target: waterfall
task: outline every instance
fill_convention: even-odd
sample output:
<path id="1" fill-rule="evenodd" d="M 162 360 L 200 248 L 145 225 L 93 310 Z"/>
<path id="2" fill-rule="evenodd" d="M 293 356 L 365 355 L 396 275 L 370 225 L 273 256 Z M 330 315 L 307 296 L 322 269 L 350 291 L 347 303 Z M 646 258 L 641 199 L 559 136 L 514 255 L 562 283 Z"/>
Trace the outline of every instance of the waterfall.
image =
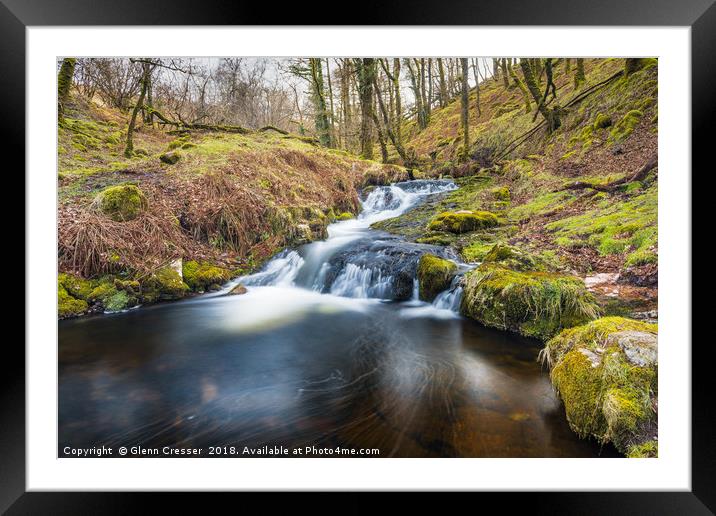
<path id="1" fill-rule="evenodd" d="M 262 271 L 242 278 L 241 283 L 250 286 L 290 286 L 294 284 L 294 281 L 300 269 L 304 263 L 304 259 L 295 251 L 285 250 L 270 261 Z"/>
<path id="2" fill-rule="evenodd" d="M 376 187 L 361 201 L 363 211 L 354 219 L 337 222 L 328 226 L 329 239 L 302 246 L 295 250 L 284 250 L 267 263 L 260 272 L 237 279 L 233 284 L 240 283 L 250 287 L 264 287 L 299 288 L 319 293 L 348 298 L 409 301 L 411 306 L 428 305 L 418 300 L 417 263 L 421 255 L 428 252 L 448 257 L 452 251 L 442 247 L 407 242 L 398 237 L 376 232 L 369 228 L 373 223 L 401 215 L 422 202 L 431 195 L 456 189 L 456 184 L 447 180 L 417 180 Z M 451 309 L 459 305 L 461 290 L 457 287 L 439 295 L 434 307 Z"/>
<path id="3" fill-rule="evenodd" d="M 435 308 L 442 309 L 446 309 L 454 312 L 459 313 L 460 305 L 464 288 L 460 284 L 461 276 L 456 276 L 453 280 L 450 287 L 436 296 L 436 297 L 432 304 Z"/>

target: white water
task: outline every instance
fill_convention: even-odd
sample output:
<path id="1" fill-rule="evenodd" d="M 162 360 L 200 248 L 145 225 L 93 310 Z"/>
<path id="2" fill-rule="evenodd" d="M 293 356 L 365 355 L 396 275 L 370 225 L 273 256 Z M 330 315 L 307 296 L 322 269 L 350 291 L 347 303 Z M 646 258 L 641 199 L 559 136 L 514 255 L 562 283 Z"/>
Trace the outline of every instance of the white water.
<path id="1" fill-rule="evenodd" d="M 242 296 L 251 308 L 251 313 L 257 312 L 267 299 L 274 299 L 271 312 L 277 315 L 286 311 L 288 301 L 318 302 L 332 304 L 338 310 L 349 308 L 345 302 L 336 303 L 336 299 L 347 298 L 369 300 L 388 300 L 394 287 L 395 278 L 377 267 L 377 260 L 387 256 L 383 250 L 366 250 L 364 246 L 380 241 L 382 234 L 369 228 L 374 223 L 401 215 L 421 202 L 429 195 L 456 189 L 454 183 L 446 181 L 416 181 L 375 188 L 362 203 L 362 212 L 354 219 L 337 222 L 328 226 L 328 239 L 306 245 L 297 250 L 285 250 L 268 262 L 260 272 L 237 279 L 224 289 L 224 293 L 238 283 L 248 286 L 248 293 Z M 419 301 L 417 280 L 413 280 L 412 299 L 403 303 L 399 313 L 404 317 L 433 317 L 442 318 L 457 317 L 462 291 L 458 281 L 454 281 L 450 288 L 439 295 L 432 304 Z M 340 271 L 327 286 L 326 281 L 331 269 L 330 259 L 338 253 L 346 251 L 360 241 L 362 246 L 354 258 L 350 255 Z M 315 293 L 307 298 L 298 291 Z M 354 264 L 351 259 L 360 260 Z M 252 305 L 252 297 L 256 304 Z"/>

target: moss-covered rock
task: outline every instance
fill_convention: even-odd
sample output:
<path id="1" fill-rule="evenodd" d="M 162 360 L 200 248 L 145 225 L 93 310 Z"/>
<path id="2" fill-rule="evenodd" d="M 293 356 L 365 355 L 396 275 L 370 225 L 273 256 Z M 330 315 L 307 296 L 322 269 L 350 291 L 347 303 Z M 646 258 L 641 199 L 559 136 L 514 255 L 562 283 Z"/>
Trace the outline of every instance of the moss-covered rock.
<path id="1" fill-rule="evenodd" d="M 162 300 L 168 300 L 179 299 L 185 296 L 190 287 L 182 281 L 182 278 L 176 270 L 169 266 L 167 266 L 156 271 L 144 279 L 141 283 L 142 298 L 147 302 L 154 302 Z"/>
<path id="2" fill-rule="evenodd" d="M 91 303 L 99 303 L 104 312 L 118 312 L 134 306 L 138 303 L 139 289 L 140 291 L 139 282 L 128 280 L 126 281 L 114 278 L 108 276 L 100 280 L 87 298 Z"/>
<path id="3" fill-rule="evenodd" d="M 591 436 L 602 442 L 611 442 L 625 455 L 637 457 L 656 455 L 655 439 L 657 424 L 656 404 L 658 371 L 656 361 L 657 325 L 618 317 L 605 317 L 574 328 L 566 329 L 546 344 L 541 356 L 551 367 L 551 379 L 563 402 L 570 427 L 581 437 Z"/>
<path id="4" fill-rule="evenodd" d="M 100 192 L 95 198 L 93 204 L 101 211 L 116 221 L 126 221 L 134 219 L 143 211 L 147 209 L 148 204 L 146 198 L 141 190 L 135 184 L 123 184 L 109 187 Z"/>
<path id="5" fill-rule="evenodd" d="M 63 273 L 58 274 L 58 281 L 72 297 L 87 301 L 89 298 L 91 293 L 97 285 L 96 286 L 96 281 L 85 279 L 71 274 Z"/>
<path id="6" fill-rule="evenodd" d="M 227 282 L 231 277 L 231 272 L 223 267 L 216 266 L 206 262 L 188 261 L 183 263 L 182 272 L 184 282 L 194 291 L 207 291 L 214 285 L 220 285 Z"/>
<path id="7" fill-rule="evenodd" d="M 419 296 L 421 300 L 431 302 L 441 292 L 449 288 L 452 279 L 457 271 L 457 266 L 454 262 L 440 258 L 431 254 L 424 254 L 419 261 L 417 271 L 417 275 L 419 286 Z"/>
<path id="8" fill-rule="evenodd" d="M 181 154 L 175 151 L 173 152 L 168 152 L 161 155 L 160 156 L 159 160 L 166 164 L 173 165 L 177 163 L 181 158 Z"/>
<path id="9" fill-rule="evenodd" d="M 548 339 L 564 328 L 582 324 L 598 316 L 597 302 L 586 289 L 581 279 L 567 275 L 542 272 L 521 272 L 512 270 L 495 263 L 484 263 L 465 275 L 464 293 L 461 304 L 461 313 L 491 327 L 517 332 L 526 336 Z"/>
<path id="10" fill-rule="evenodd" d="M 538 260 L 528 252 L 513 246 L 498 243 L 494 245 L 490 251 L 484 256 L 483 263 L 497 263 L 510 269 L 521 271 L 534 270 L 540 267 Z"/>
<path id="11" fill-rule="evenodd" d="M 508 187 L 502 186 L 504 187 L 499 187 L 492 190 L 492 194 L 494 199 L 498 201 L 510 201 L 511 197 L 510 192 Z"/>
<path id="12" fill-rule="evenodd" d="M 78 299 L 69 294 L 61 282 L 58 280 L 58 316 L 61 318 L 75 317 L 84 313 L 88 310 L 88 304 L 85 300 Z"/>
<path id="13" fill-rule="evenodd" d="M 335 217 L 335 220 L 339 221 L 343 221 L 353 219 L 354 215 L 351 213 L 347 212 L 343 212 Z"/>
<path id="14" fill-rule="evenodd" d="M 444 212 L 437 215 L 428 225 L 428 229 L 434 231 L 446 231 L 457 234 L 463 233 L 491 227 L 498 225 L 498 219 L 493 213 L 485 211 L 476 211 L 462 210 L 454 212 Z"/>

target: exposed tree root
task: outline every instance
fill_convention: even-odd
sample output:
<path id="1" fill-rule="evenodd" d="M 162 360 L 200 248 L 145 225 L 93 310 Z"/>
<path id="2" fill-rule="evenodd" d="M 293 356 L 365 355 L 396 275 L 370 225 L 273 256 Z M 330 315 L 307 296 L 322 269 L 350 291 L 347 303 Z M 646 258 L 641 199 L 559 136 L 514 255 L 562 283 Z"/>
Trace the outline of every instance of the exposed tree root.
<path id="1" fill-rule="evenodd" d="M 568 184 L 556 191 L 590 189 L 602 192 L 612 192 L 622 185 L 641 180 L 645 178 L 650 171 L 658 165 L 658 154 L 654 153 L 640 169 L 634 174 L 606 184 L 595 184 L 579 181 Z"/>

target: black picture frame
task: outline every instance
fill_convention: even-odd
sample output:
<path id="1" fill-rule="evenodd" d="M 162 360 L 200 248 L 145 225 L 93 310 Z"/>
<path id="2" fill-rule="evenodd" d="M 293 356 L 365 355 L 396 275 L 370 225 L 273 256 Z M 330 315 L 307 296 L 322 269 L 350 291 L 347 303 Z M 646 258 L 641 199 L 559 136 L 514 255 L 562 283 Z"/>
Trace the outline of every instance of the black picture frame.
<path id="1" fill-rule="evenodd" d="M 401 5 L 367 0 L 351 13 L 349 21 L 357 25 L 428 25 L 687 26 L 691 28 L 692 114 L 692 169 L 713 173 L 712 144 L 706 140 L 715 110 L 716 5 L 713 0 L 558 0 L 546 3 L 505 0 L 495 3 L 459 1 L 447 4 L 433 0 L 417 0 Z M 257 2 L 229 2 L 225 0 L 205 0 L 199 3 L 186 0 L 124 0 L 120 2 L 93 0 L 0 0 L 0 98 L 3 103 L 2 146 L 21 159 L 14 169 L 23 170 L 25 143 L 25 30 L 27 26 L 66 25 L 237 25 L 327 24 L 338 25 L 336 14 L 321 4 L 312 12 L 306 3 L 281 5 Z M 714 412 L 714 389 L 712 380 L 711 339 L 706 338 L 692 344 L 692 490 L 688 492 L 497 493 L 481 493 L 476 496 L 515 507 L 522 506 L 532 514 L 574 512 L 583 514 L 713 514 L 716 509 L 716 442 L 712 424 Z M 189 510 L 186 497 L 163 494 L 85 493 L 25 493 L 25 351 L 7 330 L 3 351 L 0 400 L 0 510 L 12 514 L 103 514 L 144 512 L 147 502 L 159 498 L 165 510 L 174 502 Z M 355 510 L 372 502 L 362 500 L 344 505 Z M 415 495 L 412 499 L 426 508 L 424 497 Z M 694 173 L 683 171 L 685 179 Z M 683 342 L 685 351 L 691 343 Z"/>

